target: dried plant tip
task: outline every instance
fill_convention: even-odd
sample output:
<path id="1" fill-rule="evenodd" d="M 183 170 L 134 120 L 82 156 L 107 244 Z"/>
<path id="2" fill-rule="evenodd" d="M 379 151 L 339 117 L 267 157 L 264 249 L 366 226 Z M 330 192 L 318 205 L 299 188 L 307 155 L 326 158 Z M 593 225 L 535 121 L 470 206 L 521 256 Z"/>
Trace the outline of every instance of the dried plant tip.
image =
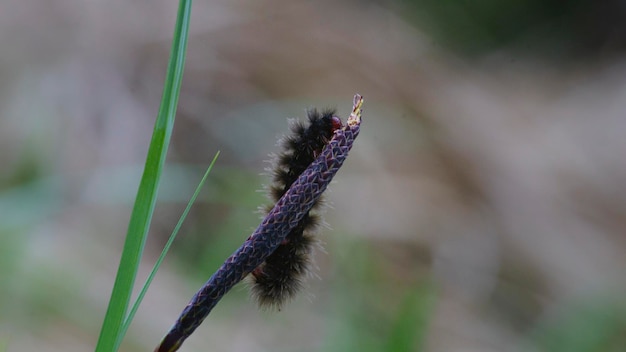
<path id="1" fill-rule="evenodd" d="M 353 101 L 353 108 L 351 113 L 348 119 L 347 120 L 347 125 L 352 126 L 360 124 L 361 120 L 362 106 L 364 102 L 364 101 L 363 97 L 359 94 L 358 93 L 354 96 Z"/>

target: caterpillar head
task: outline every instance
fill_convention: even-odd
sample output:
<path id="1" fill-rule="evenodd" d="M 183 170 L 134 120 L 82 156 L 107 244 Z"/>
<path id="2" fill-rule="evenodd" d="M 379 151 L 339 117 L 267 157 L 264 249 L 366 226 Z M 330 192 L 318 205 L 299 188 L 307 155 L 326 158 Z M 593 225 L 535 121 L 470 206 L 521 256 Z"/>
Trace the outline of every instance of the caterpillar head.
<path id="1" fill-rule="evenodd" d="M 331 120 L 332 131 L 333 133 L 337 130 L 342 128 L 343 126 L 341 119 L 337 116 L 332 115 Z"/>

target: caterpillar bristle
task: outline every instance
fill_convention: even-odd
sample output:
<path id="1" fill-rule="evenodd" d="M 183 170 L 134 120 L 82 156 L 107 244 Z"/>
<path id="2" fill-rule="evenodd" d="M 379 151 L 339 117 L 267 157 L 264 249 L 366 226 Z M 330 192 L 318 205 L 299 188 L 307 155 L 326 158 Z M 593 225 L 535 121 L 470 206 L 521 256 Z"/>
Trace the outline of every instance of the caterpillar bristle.
<path id="1" fill-rule="evenodd" d="M 306 127 L 301 121 L 297 120 L 292 120 L 292 124 L 291 122 L 290 127 L 291 130 L 294 134 L 299 136 L 304 134 L 306 130 Z M 291 140 L 294 137 L 290 137 Z"/>
<path id="2" fill-rule="evenodd" d="M 268 275 L 258 277 L 254 277 L 254 280 L 251 286 L 251 295 L 261 309 L 266 309 L 281 310 L 282 306 L 293 298 L 297 292 L 299 292 L 303 286 L 301 279 L 290 279 L 289 284 L 271 282 L 265 279 Z"/>
<path id="3" fill-rule="evenodd" d="M 295 153 L 284 153 L 279 155 L 277 163 L 278 168 L 279 167 L 286 167 L 288 171 L 289 170 L 295 166 L 302 166 L 300 165 L 294 164 L 294 162 L 299 162 L 302 157 Z M 287 176 L 283 179 L 287 179 L 291 176 Z M 277 173 L 278 176 L 282 173 Z M 281 170 L 284 171 L 286 170 Z"/>
<path id="4" fill-rule="evenodd" d="M 311 254 L 313 250 L 319 243 L 314 236 L 316 231 L 323 222 L 319 214 L 309 212 L 287 236 L 284 240 L 270 256 L 266 258 L 265 262 L 251 272 L 247 279 L 250 284 L 252 296 L 261 308 L 273 308 L 280 309 L 284 304 L 292 299 L 303 288 L 303 278 L 308 275 L 312 264 Z M 307 112 L 308 122 L 306 124 L 296 120 L 290 121 L 290 128 L 291 134 L 280 139 L 278 144 L 283 151 L 273 156 L 273 166 L 268 170 L 271 175 L 272 184 L 266 187 L 270 199 L 275 202 L 279 200 L 300 175 L 315 159 L 332 137 L 335 130 L 342 127 L 341 120 L 335 116 L 335 111 L 331 109 L 320 111 L 312 109 Z M 323 202 L 319 199 L 311 210 L 318 209 Z M 266 212 L 271 209 L 273 205 L 267 205 Z"/>
<path id="5" fill-rule="evenodd" d="M 281 183 L 281 184 L 284 188 L 285 184 L 284 180 L 288 179 L 290 177 L 289 172 L 289 170 L 286 170 L 282 168 L 275 167 L 275 168 L 272 173 L 272 178 L 273 182 L 277 183 Z"/>
<path id="6" fill-rule="evenodd" d="M 309 213 L 309 215 L 304 217 L 302 221 L 302 226 L 306 229 L 310 230 L 311 231 L 316 231 L 320 225 L 321 221 L 322 223 L 321 217 L 319 214 L 311 213 Z"/>
<path id="7" fill-rule="evenodd" d="M 290 149 L 291 150 L 297 147 L 298 141 L 298 139 L 294 136 L 290 136 L 285 138 L 278 144 L 284 148 Z"/>
<path id="8" fill-rule="evenodd" d="M 272 199 L 280 199 L 284 193 L 284 189 L 283 187 L 273 186 L 269 188 L 269 195 L 271 198 Z"/>
<path id="9" fill-rule="evenodd" d="M 311 254 L 313 248 L 318 242 L 310 233 L 290 239 L 275 250 L 274 254 L 267 258 L 266 261 L 249 275 L 249 279 L 252 285 L 252 295 L 255 299 L 260 307 L 264 309 L 276 309 L 280 310 L 284 304 L 292 300 L 304 285 L 303 278 L 309 275 L 310 267 L 312 263 Z"/>

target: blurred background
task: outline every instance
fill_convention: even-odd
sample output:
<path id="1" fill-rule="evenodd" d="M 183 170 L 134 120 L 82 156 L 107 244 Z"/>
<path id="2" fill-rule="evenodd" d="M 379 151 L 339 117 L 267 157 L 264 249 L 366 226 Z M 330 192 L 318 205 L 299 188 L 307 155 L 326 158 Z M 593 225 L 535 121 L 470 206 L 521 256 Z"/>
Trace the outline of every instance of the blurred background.
<path id="1" fill-rule="evenodd" d="M 186 69 L 172 144 L 138 283 L 142 283 L 216 150 L 222 154 L 136 317 L 120 350 L 151 352 L 193 294 L 259 223 L 258 207 L 268 201 L 260 190 L 269 180 L 262 172 L 278 138 L 288 131 L 287 118 L 304 118 L 308 107 L 337 107 L 342 118 L 348 116 L 354 92 L 366 97 L 362 133 L 328 193 L 327 228 L 320 231 L 325 250 L 315 253 L 317 268 L 305 292 L 280 312 L 258 311 L 242 284 L 229 293 L 181 350 L 190 351 L 626 351 L 626 23 L 626 1 L 540 0 L 235 1 L 197 0 L 194 5 Z M 161 94 L 177 7 L 176 1 L 3 0 L 0 4 L 0 342 L 1 351 L 90 351 L 95 345 L 109 298 Z"/>

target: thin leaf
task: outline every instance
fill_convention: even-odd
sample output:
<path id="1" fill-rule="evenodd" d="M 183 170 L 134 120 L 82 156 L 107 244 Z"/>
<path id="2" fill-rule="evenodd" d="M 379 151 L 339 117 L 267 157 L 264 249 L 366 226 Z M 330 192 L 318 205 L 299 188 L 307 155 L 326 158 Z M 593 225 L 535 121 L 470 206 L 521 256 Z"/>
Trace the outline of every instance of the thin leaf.
<path id="1" fill-rule="evenodd" d="M 128 329 L 135 315 L 137 310 L 157 272 L 171 246 L 190 210 L 200 192 L 200 191 L 213 167 L 220 153 L 219 151 L 218 151 L 210 164 L 183 212 L 178 222 L 164 247 L 161 254 L 157 260 L 143 287 L 128 316 L 124 323 L 120 332 L 119 341 L 117 348 L 118 348 Z"/>
<path id="2" fill-rule="evenodd" d="M 183 73 L 191 10 L 191 0 L 180 0 L 177 18 L 161 103 L 159 111 L 148 152 L 147 159 L 129 224 L 127 235 L 110 301 L 96 348 L 96 352 L 106 352 L 115 351 L 122 328 L 122 323 L 126 315 L 133 287 L 155 205 L 159 182 L 166 156 L 173 128 L 178 99 Z"/>

